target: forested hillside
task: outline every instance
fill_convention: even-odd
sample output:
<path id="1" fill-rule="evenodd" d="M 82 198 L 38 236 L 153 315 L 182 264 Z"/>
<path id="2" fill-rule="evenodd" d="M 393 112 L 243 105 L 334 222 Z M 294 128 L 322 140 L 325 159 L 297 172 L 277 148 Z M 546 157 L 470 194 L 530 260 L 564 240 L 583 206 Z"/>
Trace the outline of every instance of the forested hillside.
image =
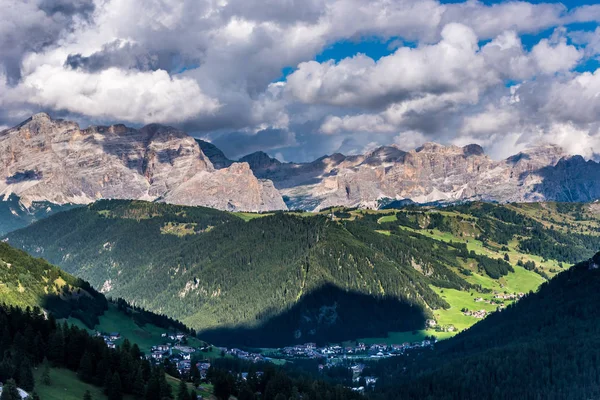
<path id="1" fill-rule="evenodd" d="M 470 326 L 483 316 L 504 307 L 560 271 L 579 254 L 590 257 L 600 246 L 599 226 L 595 205 L 531 204 L 496 205 L 480 203 L 442 208 L 410 206 L 400 210 L 375 211 L 331 209 L 319 214 L 284 213 L 266 214 L 235 214 L 198 207 L 186 207 L 135 201 L 101 201 L 89 206 L 60 213 L 7 236 L 10 243 L 42 257 L 89 281 L 103 292 L 123 298 L 135 304 L 179 319 L 217 340 L 263 346 L 295 342 L 354 339 L 364 337 L 385 337 L 388 332 L 420 331 L 439 336 L 448 336 Z M 374 298 L 374 302 L 360 301 L 365 307 L 356 307 L 351 298 L 364 295 Z M 423 331 L 427 319 L 434 320 L 428 331 Z"/>
<path id="2" fill-rule="evenodd" d="M 98 323 L 98 318 L 108 307 L 108 303 L 105 297 L 92 288 L 88 283 L 67 273 L 43 260 L 34 258 L 21 250 L 15 249 L 5 243 L 0 243 L 0 303 L 22 307 L 39 307 L 49 311 L 57 318 L 78 318 L 91 327 Z"/>
<path id="3" fill-rule="evenodd" d="M 470 329 L 447 341 L 437 343 L 433 351 L 413 352 L 407 357 L 399 357 L 373 364 L 374 372 L 380 376 L 379 393 L 372 395 L 375 399 L 592 399 L 600 397 L 600 310 L 600 252 L 589 261 L 581 263 L 558 275 L 548 283 L 543 284 L 537 293 L 527 296 L 519 302 L 475 325 Z"/>

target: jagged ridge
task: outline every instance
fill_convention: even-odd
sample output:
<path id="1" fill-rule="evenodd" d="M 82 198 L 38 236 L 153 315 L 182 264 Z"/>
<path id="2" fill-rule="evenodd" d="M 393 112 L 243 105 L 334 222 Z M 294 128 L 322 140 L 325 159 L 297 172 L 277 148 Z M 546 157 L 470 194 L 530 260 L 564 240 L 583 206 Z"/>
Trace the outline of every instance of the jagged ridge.
<path id="1" fill-rule="evenodd" d="M 0 182 L 0 194 L 7 198 L 12 194 L 18 195 L 26 206 L 36 202 L 46 201 L 57 204 L 86 204 L 99 199 L 133 199 L 156 200 L 178 204 L 207 206 L 224 210 L 261 211 L 287 208 L 280 195 L 271 182 L 257 179 L 246 163 L 236 163 L 224 169 L 216 170 L 193 138 L 185 133 L 172 127 L 155 124 L 145 126 L 138 130 L 121 125 L 97 126 L 82 129 L 74 122 L 53 119 L 45 113 L 39 113 L 17 126 L 0 133 L 0 163 L 3 168 L 3 178 Z"/>

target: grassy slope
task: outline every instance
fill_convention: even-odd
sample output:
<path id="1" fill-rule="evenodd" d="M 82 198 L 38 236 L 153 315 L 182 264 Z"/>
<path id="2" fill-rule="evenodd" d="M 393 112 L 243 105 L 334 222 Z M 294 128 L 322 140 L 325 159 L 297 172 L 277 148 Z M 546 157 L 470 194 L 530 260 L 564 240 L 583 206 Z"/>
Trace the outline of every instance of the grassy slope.
<path id="1" fill-rule="evenodd" d="M 600 389 L 597 356 L 597 348 L 600 341 L 598 298 L 600 252 L 590 262 L 583 262 L 558 275 L 549 282 L 542 285 L 537 293 L 528 296 L 503 312 L 495 314 L 457 337 L 437 345 L 434 351 L 419 354 L 415 357 L 399 358 L 383 362 L 390 367 L 387 372 L 396 372 L 404 368 L 405 373 L 396 375 L 396 379 L 385 383 L 396 388 L 381 398 L 396 399 L 420 399 L 429 398 L 460 399 L 515 399 L 519 398 L 570 399 L 599 399 Z"/>
<path id="2" fill-rule="evenodd" d="M 81 400 L 88 389 L 94 400 L 103 400 L 107 399 L 101 388 L 88 384 L 80 380 L 75 372 L 65 369 L 60 369 L 52 368 L 50 372 L 51 385 L 47 386 L 41 383 L 41 378 L 42 370 L 41 367 L 34 370 L 34 376 L 36 384 L 35 390 L 42 400 Z M 126 396 L 124 400 L 133 400 L 132 396 Z"/>
<path id="3" fill-rule="evenodd" d="M 115 305 L 109 303 L 109 309 L 100 318 L 100 323 L 94 327 L 94 331 L 107 332 L 119 332 L 122 338 L 116 341 L 117 345 L 121 343 L 126 337 L 130 342 L 138 344 L 142 352 L 148 352 L 153 345 L 168 343 L 168 338 L 161 337 L 161 334 L 167 332 L 166 330 L 151 324 L 147 324 L 142 327 L 138 326 L 130 317 L 118 311 Z M 196 347 L 202 346 L 205 343 L 195 338 L 189 338 L 188 342 L 189 346 Z M 71 318 L 67 321 L 83 329 L 87 329 L 79 320 Z M 205 357 L 218 356 L 217 352 L 213 350 L 213 353 L 201 353 Z"/>
<path id="4" fill-rule="evenodd" d="M 421 234 L 430 238 L 444 242 L 458 242 L 467 244 L 467 250 L 493 258 L 501 258 L 507 253 L 515 271 L 499 279 L 493 279 L 486 275 L 478 272 L 476 266 L 464 264 L 465 268 L 471 271 L 471 276 L 455 271 L 469 283 L 500 293 L 526 293 L 536 290 L 546 280 L 537 273 L 525 269 L 516 265 L 516 261 L 534 261 L 539 268 L 551 277 L 564 270 L 560 267 L 558 261 L 522 252 L 519 248 L 519 241 L 516 237 L 508 243 L 508 251 L 502 251 L 500 244 L 490 243 L 486 247 L 482 241 L 475 239 L 475 231 L 465 224 L 456 232 L 445 232 L 435 229 L 416 229 L 404 226 L 399 228 Z M 438 339 L 445 339 L 453 336 L 460 331 L 468 328 L 480 320 L 473 317 L 464 315 L 460 309 L 495 311 L 496 305 L 473 301 L 475 298 L 492 299 L 494 294 L 482 294 L 472 290 L 468 291 L 434 288 L 436 292 L 452 306 L 447 309 L 434 310 L 434 315 L 439 325 L 453 325 L 458 329 L 454 332 L 436 332 L 432 330 L 424 330 L 409 332 L 390 332 L 386 338 L 365 338 L 359 339 L 367 343 L 394 343 L 419 341 L 428 335 L 434 334 Z M 575 217 L 575 212 L 568 213 L 558 212 L 556 203 L 532 203 L 507 205 L 506 207 L 525 216 L 532 218 L 547 227 L 554 227 L 562 232 L 579 232 L 589 235 L 597 235 L 600 228 L 600 219 L 593 207 L 583 209 L 583 219 Z M 391 210 L 389 215 L 383 215 L 377 220 L 380 224 L 397 222 L 396 210 Z M 467 218 L 470 216 L 459 212 L 436 209 L 432 211 L 451 218 L 459 216 Z M 389 236 L 391 231 L 378 230 L 379 233 Z M 353 213 L 370 213 L 369 211 L 361 210 Z M 382 214 L 380 210 L 372 213 Z M 506 301 L 507 305 L 513 302 Z"/>
<path id="5" fill-rule="evenodd" d="M 36 383 L 35 390 L 42 400 L 82 400 L 85 392 L 89 391 L 93 399 L 98 400 L 104 400 L 108 398 L 103 392 L 102 388 L 88 384 L 80 380 L 75 372 L 65 369 L 51 368 L 50 373 L 51 385 L 47 386 L 41 383 L 42 368 L 41 367 L 34 370 L 34 378 Z M 171 387 L 175 398 L 179 387 L 179 380 L 171 376 L 167 375 L 167 381 Z M 212 388 L 205 384 L 206 390 L 198 394 L 208 394 L 212 393 Z M 134 396 L 126 395 L 123 400 L 133 400 Z M 188 390 L 194 388 L 192 384 L 188 382 Z"/>

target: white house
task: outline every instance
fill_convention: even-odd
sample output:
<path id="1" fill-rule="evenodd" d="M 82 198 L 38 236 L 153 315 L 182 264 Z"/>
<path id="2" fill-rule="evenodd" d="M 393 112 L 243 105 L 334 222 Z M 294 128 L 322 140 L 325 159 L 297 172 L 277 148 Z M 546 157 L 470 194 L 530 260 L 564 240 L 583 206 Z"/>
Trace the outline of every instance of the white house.
<path id="1" fill-rule="evenodd" d="M 19 388 L 18 387 L 18 391 L 22 399 L 27 399 L 29 396 L 29 394 L 23 390 Z M 1 385 L 0 388 L 0 397 L 2 394 L 3 389 Z"/>

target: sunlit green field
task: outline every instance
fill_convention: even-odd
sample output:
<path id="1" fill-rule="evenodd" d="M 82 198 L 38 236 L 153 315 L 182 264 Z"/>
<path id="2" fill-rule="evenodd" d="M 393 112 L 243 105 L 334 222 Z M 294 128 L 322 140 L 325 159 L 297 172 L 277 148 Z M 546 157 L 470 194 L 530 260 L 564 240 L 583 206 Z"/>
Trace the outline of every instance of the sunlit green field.
<path id="1" fill-rule="evenodd" d="M 142 327 L 138 326 L 132 319 L 123 313 L 119 312 L 113 304 L 109 304 L 109 308 L 100 319 L 100 324 L 95 327 L 95 330 L 102 332 L 119 332 L 122 338 L 115 343 L 118 344 L 126 337 L 130 342 L 138 344 L 142 352 L 148 352 L 153 345 L 162 344 L 165 342 L 165 338 L 161 338 L 161 334 L 166 332 L 165 330 L 153 325 L 147 324 Z M 194 338 L 188 338 L 189 345 L 193 347 L 202 346 L 203 342 Z M 78 319 L 70 318 L 68 322 L 84 329 L 88 329 Z M 213 354 L 205 353 L 201 353 L 206 357 L 214 356 Z"/>

